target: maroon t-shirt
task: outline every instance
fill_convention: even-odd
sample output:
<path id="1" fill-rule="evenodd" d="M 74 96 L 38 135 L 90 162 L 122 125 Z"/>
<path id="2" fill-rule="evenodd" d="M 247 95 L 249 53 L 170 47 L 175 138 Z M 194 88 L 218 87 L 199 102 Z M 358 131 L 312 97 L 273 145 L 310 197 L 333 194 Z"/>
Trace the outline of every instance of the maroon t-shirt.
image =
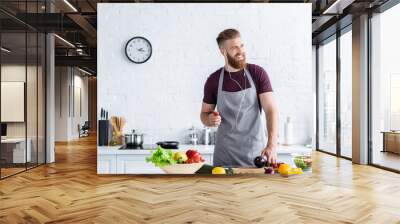
<path id="1" fill-rule="evenodd" d="M 273 91 L 270 80 L 266 71 L 261 67 L 257 65 L 253 64 L 247 64 L 247 68 L 252 78 L 256 88 L 257 94 L 258 95 L 262 93 L 269 92 Z M 239 91 L 246 86 L 246 89 L 251 87 L 250 83 L 248 79 L 244 77 L 244 69 L 236 72 L 231 72 L 231 79 L 228 72 L 229 71 L 224 70 L 224 78 L 222 87 L 222 91 L 235 92 Z M 217 104 L 218 86 L 221 69 L 220 67 L 219 69 L 210 75 L 207 80 L 204 87 L 204 93 L 203 102 L 209 104 Z M 261 105 L 259 101 L 259 106 L 261 110 Z M 235 81 L 231 80 L 232 77 Z M 238 83 L 234 82 L 237 81 Z M 238 82 L 240 85 L 239 87 Z"/>

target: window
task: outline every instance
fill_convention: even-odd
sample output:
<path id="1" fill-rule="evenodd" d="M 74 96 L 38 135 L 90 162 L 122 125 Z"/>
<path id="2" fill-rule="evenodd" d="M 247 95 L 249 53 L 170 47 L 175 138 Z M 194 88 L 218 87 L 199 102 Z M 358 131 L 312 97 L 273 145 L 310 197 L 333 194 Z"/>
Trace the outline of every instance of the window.
<path id="1" fill-rule="evenodd" d="M 341 145 L 340 150 L 342 156 L 350 158 L 352 157 L 352 38 L 351 25 L 348 32 L 343 33 L 340 37 L 340 102 L 341 140 Z"/>
<path id="2" fill-rule="evenodd" d="M 379 14 L 375 14 L 371 20 L 372 47 L 371 52 L 372 63 L 371 82 L 371 118 L 372 156 L 371 154 L 373 164 L 397 170 L 400 170 L 400 64 L 398 60 L 400 49 L 400 33 L 398 29 L 398 25 L 400 20 L 400 5 L 397 5 Z"/>
<path id="3" fill-rule="evenodd" d="M 334 39 L 324 44 L 319 46 L 318 51 L 318 62 L 319 66 L 318 73 L 319 77 L 318 78 L 318 112 L 319 120 L 318 124 L 319 136 L 318 141 L 319 145 L 319 149 L 325 151 L 332 153 L 336 153 L 336 39 L 332 38 Z"/>

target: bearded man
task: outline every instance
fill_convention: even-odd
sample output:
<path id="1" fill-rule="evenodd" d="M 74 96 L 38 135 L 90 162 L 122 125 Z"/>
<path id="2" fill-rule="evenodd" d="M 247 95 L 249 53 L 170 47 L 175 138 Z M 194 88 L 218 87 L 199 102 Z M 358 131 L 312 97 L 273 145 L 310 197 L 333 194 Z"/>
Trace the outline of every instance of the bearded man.
<path id="1" fill-rule="evenodd" d="M 216 39 L 220 51 L 225 61 L 225 65 L 210 75 L 207 80 L 204 87 L 204 95 L 200 117 L 203 124 L 209 127 L 218 127 L 216 137 L 213 161 L 213 166 L 238 167 L 254 167 L 254 158 L 261 155 L 267 157 L 269 163 L 276 164 L 277 156 L 278 111 L 270 80 L 265 70 L 258 65 L 247 63 L 244 45 L 241 38 L 239 31 L 232 29 L 226 29 L 220 33 Z M 265 113 L 268 133 L 264 132 L 261 119 L 262 109 Z M 266 144 L 265 136 L 268 140 Z"/>

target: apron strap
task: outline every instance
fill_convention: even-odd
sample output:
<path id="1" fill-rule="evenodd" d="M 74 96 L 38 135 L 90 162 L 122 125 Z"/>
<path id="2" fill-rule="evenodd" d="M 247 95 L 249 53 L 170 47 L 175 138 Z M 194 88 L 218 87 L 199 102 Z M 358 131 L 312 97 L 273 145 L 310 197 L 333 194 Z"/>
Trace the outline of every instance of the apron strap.
<path id="1" fill-rule="evenodd" d="M 256 93 L 257 98 L 257 102 L 259 109 L 261 115 L 262 109 L 260 103 L 259 97 L 257 91 L 257 89 L 252 77 L 251 78 L 251 74 L 247 68 L 247 64 L 246 67 L 244 69 L 245 73 L 249 74 L 247 76 L 246 74 L 248 81 L 249 79 L 250 84 L 253 86 Z"/>
<path id="2" fill-rule="evenodd" d="M 222 98 L 222 89 L 224 77 L 224 67 L 221 68 L 221 69 L 218 85 L 217 100 L 217 105 L 215 106 L 218 106 L 218 102 L 221 102 Z"/>

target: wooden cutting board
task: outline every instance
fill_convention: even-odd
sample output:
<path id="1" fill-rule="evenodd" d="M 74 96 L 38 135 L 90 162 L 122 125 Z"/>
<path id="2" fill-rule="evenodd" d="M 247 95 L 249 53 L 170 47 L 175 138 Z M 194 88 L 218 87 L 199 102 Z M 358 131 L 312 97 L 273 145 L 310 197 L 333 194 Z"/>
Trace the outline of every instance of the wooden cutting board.
<path id="1" fill-rule="evenodd" d="M 265 171 L 264 168 L 245 167 L 235 167 L 233 168 L 225 168 L 226 171 L 228 175 L 237 174 L 264 174 Z M 199 174 L 211 174 L 214 167 L 210 165 L 206 164 L 204 166 L 199 169 L 196 173 Z"/>
<path id="2" fill-rule="evenodd" d="M 232 169 L 235 175 L 236 174 L 264 174 L 265 171 L 264 168 L 232 168 Z"/>

